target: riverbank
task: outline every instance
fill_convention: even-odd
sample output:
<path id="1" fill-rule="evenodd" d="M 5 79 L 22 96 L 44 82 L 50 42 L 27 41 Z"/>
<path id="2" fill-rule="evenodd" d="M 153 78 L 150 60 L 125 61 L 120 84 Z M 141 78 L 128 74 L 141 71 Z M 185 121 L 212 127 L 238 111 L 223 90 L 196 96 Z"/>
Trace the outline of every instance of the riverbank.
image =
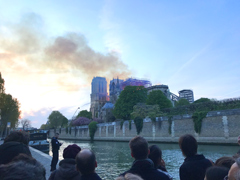
<path id="1" fill-rule="evenodd" d="M 212 111 L 207 113 L 206 117 L 202 119 L 201 126 L 201 133 L 196 133 L 194 126 L 194 122 L 191 115 L 187 114 L 183 115 L 174 116 L 169 119 L 169 117 L 160 117 L 156 118 L 156 122 L 152 122 L 149 118 L 144 119 L 142 132 L 139 134 L 148 140 L 148 142 L 165 143 L 177 143 L 180 136 L 187 133 L 191 134 L 195 137 L 199 144 L 234 145 L 237 143 L 237 137 L 239 136 L 240 122 L 240 109 L 230 109 L 232 110 Z M 123 141 L 128 142 L 129 140 L 137 135 L 135 124 L 133 120 L 123 122 L 119 121 L 107 123 L 100 123 L 97 125 L 98 127 L 94 137 L 95 141 Z M 67 140 L 75 140 L 90 141 L 88 125 L 84 126 L 81 126 L 64 128 L 52 129 L 49 132 L 49 137 L 53 137 L 56 131 L 60 134 L 59 138 Z"/>
<path id="2" fill-rule="evenodd" d="M 51 156 L 38 150 L 31 147 L 29 147 L 30 150 L 33 158 L 34 158 L 43 165 L 46 170 L 46 179 L 48 179 L 49 178 L 51 174 L 50 170 L 50 166 L 52 158 Z"/>

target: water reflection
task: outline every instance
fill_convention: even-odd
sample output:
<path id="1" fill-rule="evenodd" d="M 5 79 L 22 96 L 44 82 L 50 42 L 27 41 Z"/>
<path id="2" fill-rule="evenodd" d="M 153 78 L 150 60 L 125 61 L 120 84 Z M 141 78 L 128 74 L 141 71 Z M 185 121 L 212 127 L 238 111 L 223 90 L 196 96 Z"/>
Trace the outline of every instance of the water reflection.
<path id="1" fill-rule="evenodd" d="M 133 159 L 131 156 L 129 147 L 127 142 L 101 142 L 97 141 L 92 143 L 85 141 L 59 140 L 64 144 L 60 147 L 59 156 L 60 161 L 63 159 L 62 154 L 63 150 L 69 145 L 74 143 L 81 147 L 82 149 L 87 148 L 92 150 L 95 152 L 98 164 L 98 166 L 96 170 L 100 177 L 105 180 L 113 180 L 122 173 L 130 168 L 133 161 Z M 155 143 L 162 149 L 163 155 L 163 159 L 165 160 L 167 171 L 173 176 L 175 180 L 179 180 L 179 166 L 183 163 L 184 159 L 180 150 L 178 144 Z M 214 161 L 223 156 L 232 156 L 238 151 L 239 147 L 237 146 L 231 146 L 209 145 L 199 145 L 198 152 L 204 154 L 206 158 L 210 159 Z M 52 156 L 52 152 L 50 150 L 48 154 Z M 151 146 L 154 143 L 150 143 Z"/>

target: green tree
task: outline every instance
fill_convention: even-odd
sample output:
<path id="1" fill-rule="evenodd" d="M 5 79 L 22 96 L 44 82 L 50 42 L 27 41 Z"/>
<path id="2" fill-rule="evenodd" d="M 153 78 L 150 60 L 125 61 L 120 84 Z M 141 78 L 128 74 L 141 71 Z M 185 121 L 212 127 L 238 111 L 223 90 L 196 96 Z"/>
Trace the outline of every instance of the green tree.
<path id="1" fill-rule="evenodd" d="M 174 103 L 176 104 L 175 105 L 176 107 L 188 105 L 190 104 L 188 100 L 183 98 L 178 101 Z"/>
<path id="2" fill-rule="evenodd" d="M 48 119 L 49 123 L 49 127 L 52 128 L 65 127 L 68 123 L 68 119 L 64 116 L 58 111 L 51 111 L 53 112 L 49 115 Z"/>
<path id="3" fill-rule="evenodd" d="M 139 117 L 143 119 L 147 117 L 151 118 L 153 121 L 157 118 L 155 117 L 160 117 L 166 115 L 164 114 L 160 111 L 160 109 L 158 105 L 147 105 L 144 103 L 139 103 L 133 107 L 133 112 L 131 114 L 131 118 L 134 119 L 137 117 Z"/>
<path id="4" fill-rule="evenodd" d="M 170 100 L 165 96 L 161 90 L 156 90 L 151 92 L 150 92 L 147 98 L 147 101 L 146 101 L 148 105 L 159 105 L 160 110 L 166 108 L 171 108 L 172 106 L 172 104 Z"/>
<path id="5" fill-rule="evenodd" d="M 196 103 L 194 104 L 198 103 L 210 102 L 212 101 L 208 98 L 201 98 L 197 100 L 192 103 Z"/>
<path id="6" fill-rule="evenodd" d="M 5 91 L 4 84 L 5 82 L 3 78 L 2 77 L 2 76 L 0 71 L 0 93 L 4 93 Z"/>
<path id="7" fill-rule="evenodd" d="M 97 131 L 97 122 L 95 121 L 93 121 L 88 125 L 89 129 L 89 134 L 92 142 L 94 140 L 94 136 L 96 131 Z"/>
<path id="8" fill-rule="evenodd" d="M 133 106 L 137 104 L 138 103 L 144 103 L 146 102 L 147 94 L 147 89 L 142 86 L 127 86 L 121 93 L 115 105 L 115 107 L 113 111 L 113 113 L 115 117 L 120 119 L 129 120 L 130 118 L 130 114 L 131 114 L 133 110 Z"/>
<path id="9" fill-rule="evenodd" d="M 1 129 L 4 130 L 5 130 L 8 122 L 12 123 L 11 124 L 10 128 L 15 128 L 16 124 L 18 124 L 18 119 L 21 113 L 19 109 L 20 107 L 20 105 L 17 99 L 12 97 L 10 94 L 0 93 L 0 100 L 1 118 Z"/>
<path id="10" fill-rule="evenodd" d="M 86 110 L 83 110 L 79 112 L 76 118 L 77 119 L 79 117 L 85 117 L 89 119 L 92 119 L 92 113 L 91 112 Z"/>
<path id="11" fill-rule="evenodd" d="M 45 130 L 49 129 L 49 125 L 47 124 L 42 124 L 40 128 L 41 129 Z"/>

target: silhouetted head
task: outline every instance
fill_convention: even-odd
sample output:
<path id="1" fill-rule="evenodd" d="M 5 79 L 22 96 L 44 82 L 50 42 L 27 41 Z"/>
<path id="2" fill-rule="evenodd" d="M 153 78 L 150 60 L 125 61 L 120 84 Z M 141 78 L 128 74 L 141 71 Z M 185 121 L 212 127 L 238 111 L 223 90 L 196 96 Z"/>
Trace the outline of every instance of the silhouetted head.
<path id="1" fill-rule="evenodd" d="M 23 131 L 14 131 L 12 132 L 5 138 L 4 143 L 11 142 L 18 142 L 22 143 L 26 145 L 28 145 L 29 141 L 29 134 Z"/>
<path id="2" fill-rule="evenodd" d="M 224 180 L 224 178 L 228 173 L 228 171 L 229 169 L 225 167 L 215 166 L 211 166 L 213 167 L 209 167 L 206 171 L 205 178 L 205 180 Z"/>
<path id="3" fill-rule="evenodd" d="M 59 137 L 59 133 L 55 133 L 55 137 L 58 138 Z"/>
<path id="4" fill-rule="evenodd" d="M 228 180 L 240 180 L 240 158 L 237 158 L 236 161 L 231 167 L 228 173 Z"/>
<path id="5" fill-rule="evenodd" d="M 97 164 L 95 155 L 91 150 L 87 149 L 85 149 L 81 150 L 77 155 L 76 158 L 76 162 L 77 170 L 81 172 L 80 173 L 84 175 L 94 173 L 95 171 L 96 166 L 97 168 Z"/>
<path id="6" fill-rule="evenodd" d="M 4 165 L 0 165 L 0 179 L 9 180 L 18 180 L 22 179 L 27 180 L 45 180 L 46 171 L 42 164 L 41 164 L 35 159 L 31 157 L 24 154 L 20 154 L 20 155 L 16 157 L 9 163 Z"/>
<path id="7" fill-rule="evenodd" d="M 218 159 L 217 159 L 215 163 L 216 166 L 220 166 L 225 167 L 229 169 L 231 168 L 231 167 L 235 162 L 234 158 L 230 157 L 222 157 Z"/>
<path id="8" fill-rule="evenodd" d="M 156 145 L 151 145 L 150 147 L 149 145 L 150 154 L 149 152 L 148 158 L 152 160 L 154 164 L 155 168 L 156 168 L 160 165 L 162 157 L 162 152 L 160 148 Z"/>
<path id="9" fill-rule="evenodd" d="M 75 159 L 77 154 L 81 151 L 81 148 L 75 144 L 73 144 L 68 146 L 64 149 L 63 153 L 63 157 L 64 159 L 67 158 Z"/>
<path id="10" fill-rule="evenodd" d="M 131 153 L 132 157 L 133 157 L 138 160 L 141 159 L 146 159 L 148 156 L 149 152 L 148 143 L 145 138 L 144 138 L 140 136 L 138 136 L 134 137 L 134 138 L 130 140 L 129 144 L 130 150 L 131 148 Z"/>
<path id="11" fill-rule="evenodd" d="M 179 146 L 184 156 L 188 157 L 193 156 L 197 153 L 197 149 L 198 147 L 196 139 L 191 135 L 190 134 L 186 134 L 182 136 L 179 139 Z"/>

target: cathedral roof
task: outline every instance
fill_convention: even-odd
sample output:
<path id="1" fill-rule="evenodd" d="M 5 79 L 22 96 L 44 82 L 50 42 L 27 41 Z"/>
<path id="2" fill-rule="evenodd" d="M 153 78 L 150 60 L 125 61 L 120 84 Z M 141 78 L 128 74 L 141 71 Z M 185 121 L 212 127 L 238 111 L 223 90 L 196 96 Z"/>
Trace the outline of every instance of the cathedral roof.
<path id="1" fill-rule="evenodd" d="M 114 104 L 113 104 L 109 102 L 105 103 L 105 105 L 101 108 L 104 109 L 113 109 L 114 108 Z"/>

